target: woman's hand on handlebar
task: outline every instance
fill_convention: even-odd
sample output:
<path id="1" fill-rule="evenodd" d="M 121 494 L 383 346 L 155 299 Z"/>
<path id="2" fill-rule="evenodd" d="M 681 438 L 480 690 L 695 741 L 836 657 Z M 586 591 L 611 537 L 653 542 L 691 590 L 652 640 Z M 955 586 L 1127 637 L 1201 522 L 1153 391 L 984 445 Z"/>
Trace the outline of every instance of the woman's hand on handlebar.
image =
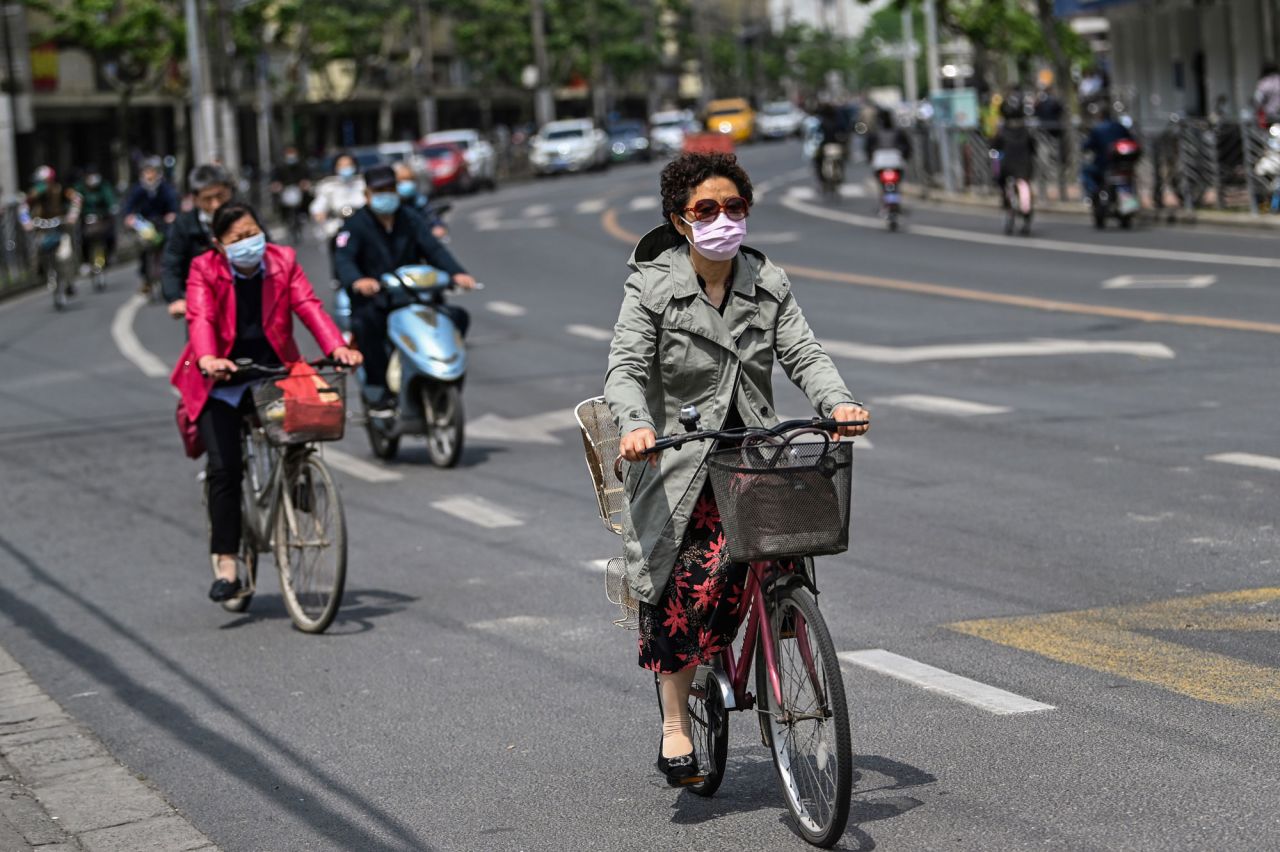
<path id="1" fill-rule="evenodd" d="M 210 355 L 200 357 L 197 364 L 201 372 L 205 375 L 211 377 L 217 381 L 222 381 L 227 379 L 238 370 L 236 364 L 230 360 Z"/>
<path id="2" fill-rule="evenodd" d="M 653 429 L 646 427 L 641 427 L 630 432 L 621 438 L 620 447 L 620 456 L 629 462 L 640 462 L 645 456 L 645 451 L 653 448 L 656 443 L 656 434 Z M 659 453 L 653 453 L 647 457 L 652 465 L 656 465 Z"/>
<path id="3" fill-rule="evenodd" d="M 359 351 L 347 346 L 339 346 L 333 350 L 330 357 L 334 360 L 347 366 L 359 366 L 363 361 L 363 355 Z"/>
<path id="4" fill-rule="evenodd" d="M 870 413 L 859 405 L 845 403 L 836 406 L 832 412 L 831 418 L 839 422 L 864 421 L 870 421 Z M 870 428 L 869 422 L 862 425 L 841 426 L 832 437 L 837 438 L 841 436 L 855 437 L 865 434 Z"/>

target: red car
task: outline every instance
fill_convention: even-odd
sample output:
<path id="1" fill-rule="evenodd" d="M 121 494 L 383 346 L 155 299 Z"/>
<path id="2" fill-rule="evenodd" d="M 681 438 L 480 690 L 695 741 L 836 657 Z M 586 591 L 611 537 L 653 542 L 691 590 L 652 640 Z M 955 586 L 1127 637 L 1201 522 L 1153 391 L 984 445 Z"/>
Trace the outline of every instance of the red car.
<path id="1" fill-rule="evenodd" d="M 467 167 L 463 148 L 455 143 L 442 143 L 425 144 L 419 151 L 426 162 L 426 168 L 431 178 L 434 193 L 440 194 L 469 192 L 472 187 L 472 180 Z"/>

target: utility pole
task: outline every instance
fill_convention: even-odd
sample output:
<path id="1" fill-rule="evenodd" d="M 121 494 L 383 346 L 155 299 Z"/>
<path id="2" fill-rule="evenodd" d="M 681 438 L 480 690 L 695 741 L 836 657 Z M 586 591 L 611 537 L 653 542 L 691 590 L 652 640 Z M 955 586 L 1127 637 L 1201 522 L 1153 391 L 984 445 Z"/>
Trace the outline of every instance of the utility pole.
<path id="1" fill-rule="evenodd" d="M 905 4 L 902 13 L 903 44 L 902 42 L 903 56 L 904 98 L 908 103 L 913 104 L 919 100 L 919 91 L 916 58 L 916 43 L 914 37 L 913 7 Z"/>
<path id="2" fill-rule="evenodd" d="M 234 82 L 236 50 L 230 27 L 230 0 L 215 0 L 218 26 L 217 30 L 220 49 L 219 64 L 220 68 L 218 97 L 219 113 L 218 152 L 223 165 L 237 178 L 241 169 L 237 109 L 235 97 L 236 88 Z"/>
<path id="3" fill-rule="evenodd" d="M 10 25 L 11 5 L 5 2 L 0 8 L 0 35 L 3 39 L 4 58 L 4 82 L 3 91 L 0 95 L 0 207 L 19 193 L 20 189 L 17 161 L 16 132 L 16 96 L 18 92 Z M 23 8 L 17 7 L 16 11 L 20 14 Z"/>
<path id="4" fill-rule="evenodd" d="M 926 51 L 928 90 L 931 97 L 937 94 L 941 87 L 940 80 L 940 67 L 937 22 L 936 0 L 925 0 L 924 7 Z"/>
<path id="5" fill-rule="evenodd" d="M 271 127 L 273 110 L 269 77 L 269 55 L 266 47 L 268 40 L 264 35 L 262 45 L 256 58 L 257 84 L 257 142 L 259 165 L 258 181 L 259 187 L 258 205 L 265 206 L 270 198 L 271 168 L 273 157 L 271 142 Z"/>
<path id="6" fill-rule="evenodd" d="M 598 0 L 587 0 L 588 4 L 589 58 L 591 79 L 590 83 L 592 102 L 592 115 L 598 124 L 603 124 L 608 106 L 608 89 L 601 57 Z"/>
<path id="7" fill-rule="evenodd" d="M 429 0 L 416 0 L 415 5 L 416 19 L 419 31 L 420 53 L 420 66 L 418 76 L 419 112 L 419 134 L 424 137 L 437 129 L 437 104 L 435 92 L 434 57 L 434 49 Z"/>
<path id="8" fill-rule="evenodd" d="M 198 0 L 184 0 L 186 24 L 187 48 L 191 96 L 191 104 L 193 148 L 193 160 L 197 165 L 213 161 L 216 148 L 214 137 L 216 122 L 214 99 L 208 89 L 207 74 L 208 67 L 207 46 L 201 25 L 201 18 Z"/>
<path id="9" fill-rule="evenodd" d="M 555 119 L 555 106 L 549 80 L 548 60 L 545 36 L 545 26 L 543 0 L 531 0 L 531 31 L 538 80 L 535 92 L 535 121 L 539 127 Z"/>
<path id="10" fill-rule="evenodd" d="M 699 51 L 700 90 L 698 100 L 698 109 L 700 113 L 705 113 L 712 94 L 711 63 L 710 45 L 711 37 L 708 24 L 708 2 L 698 2 L 693 5 L 694 24 L 697 35 Z"/>

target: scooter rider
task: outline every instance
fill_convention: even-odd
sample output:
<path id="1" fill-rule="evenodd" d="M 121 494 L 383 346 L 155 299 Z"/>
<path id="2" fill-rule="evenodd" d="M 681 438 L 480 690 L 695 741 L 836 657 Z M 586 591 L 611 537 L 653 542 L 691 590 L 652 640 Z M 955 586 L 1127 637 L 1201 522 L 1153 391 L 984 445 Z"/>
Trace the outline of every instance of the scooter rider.
<path id="1" fill-rule="evenodd" d="M 456 286 L 470 290 L 476 283 L 447 249 L 431 233 L 423 216 L 401 207 L 395 171 L 388 165 L 371 167 L 364 175 L 367 204 L 349 217 L 335 239 L 335 266 L 339 281 L 351 300 L 352 329 L 363 356 L 367 386 L 385 388 L 388 357 L 386 346 L 386 322 L 392 306 L 380 282 L 381 276 L 403 266 L 425 262 L 449 274 Z M 464 335 L 468 324 L 467 312 L 457 306 L 445 305 L 441 309 L 447 311 Z M 393 403 L 389 394 L 385 394 L 373 410 L 384 411 Z"/>
<path id="2" fill-rule="evenodd" d="M 130 191 L 123 204 L 124 222 L 127 227 L 133 228 L 139 217 L 145 219 L 159 231 L 165 234 L 179 213 L 179 199 L 172 186 L 165 180 L 163 162 L 160 158 L 152 156 L 145 159 L 141 166 L 139 180 Z M 139 261 L 140 293 L 150 293 L 147 255 L 156 249 L 145 248 Z"/>
<path id="3" fill-rule="evenodd" d="M 213 248 L 211 233 L 212 220 L 217 211 L 234 197 L 234 182 L 229 172 L 221 165 L 203 164 L 194 168 L 188 176 L 188 189 L 194 199 L 194 207 L 179 214 L 172 227 L 164 250 L 161 279 L 162 291 L 170 316 L 179 320 L 187 314 L 186 289 L 189 270 L 194 259 Z"/>
<path id="4" fill-rule="evenodd" d="M 1087 198 L 1092 198 L 1097 194 L 1109 164 L 1111 148 L 1119 140 L 1133 138 L 1129 129 L 1114 119 L 1110 109 L 1104 106 L 1099 113 L 1099 120 L 1090 131 L 1082 146 L 1083 153 L 1092 154 L 1092 160 L 1082 167 L 1082 180 Z"/>
<path id="5" fill-rule="evenodd" d="M 315 192 L 309 211 L 314 221 L 323 227 L 326 238 L 331 238 L 340 230 L 342 221 L 364 205 L 366 199 L 365 182 L 359 175 L 356 160 L 350 154 L 340 153 L 335 158 L 334 164 L 335 174 L 318 182 L 315 187 Z"/>

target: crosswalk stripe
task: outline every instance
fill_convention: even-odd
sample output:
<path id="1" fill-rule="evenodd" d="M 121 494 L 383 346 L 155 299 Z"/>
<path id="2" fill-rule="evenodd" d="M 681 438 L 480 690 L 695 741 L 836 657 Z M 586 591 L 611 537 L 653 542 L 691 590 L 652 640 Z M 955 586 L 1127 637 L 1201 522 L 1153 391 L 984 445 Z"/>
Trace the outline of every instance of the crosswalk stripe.
<path id="1" fill-rule="evenodd" d="M 1207 456 L 1206 460 L 1216 462 L 1280 472 L 1280 458 L 1256 454 L 1240 452 L 1228 452 Z"/>
<path id="2" fill-rule="evenodd" d="M 603 199 L 588 199 L 577 204 L 575 208 L 575 212 L 581 214 L 597 214 L 602 212 L 607 206 L 607 202 Z"/>
<path id="3" fill-rule="evenodd" d="M 487 529 L 495 529 L 522 526 L 525 522 L 506 512 L 493 503 L 478 497 L 468 496 L 455 496 L 430 503 L 433 508 L 460 519 Z"/>
<path id="4" fill-rule="evenodd" d="M 370 483 L 386 483 L 402 480 L 404 475 L 399 472 L 381 467 L 336 449 L 327 447 L 323 451 L 323 457 L 327 464 L 332 468 Z"/>
<path id="5" fill-rule="evenodd" d="M 1010 412 L 1009 408 L 947 397 L 918 394 L 906 394 L 896 396 L 876 398 L 873 403 L 928 413 L 947 414 L 964 417 L 1000 414 Z"/>
<path id="6" fill-rule="evenodd" d="M 492 301 L 487 303 L 487 309 L 502 316 L 515 317 L 523 316 L 528 312 L 524 307 L 513 303 L 502 301 Z"/>
<path id="7" fill-rule="evenodd" d="M 583 324 L 571 324 L 565 327 L 566 332 L 572 335 L 595 341 L 611 341 L 614 335 L 612 330 Z"/>
<path id="8" fill-rule="evenodd" d="M 1005 715 L 1052 710 L 1054 706 L 1030 699 L 917 661 L 882 649 L 838 653 L 841 660 L 903 681 L 946 696 L 997 715 Z"/>

